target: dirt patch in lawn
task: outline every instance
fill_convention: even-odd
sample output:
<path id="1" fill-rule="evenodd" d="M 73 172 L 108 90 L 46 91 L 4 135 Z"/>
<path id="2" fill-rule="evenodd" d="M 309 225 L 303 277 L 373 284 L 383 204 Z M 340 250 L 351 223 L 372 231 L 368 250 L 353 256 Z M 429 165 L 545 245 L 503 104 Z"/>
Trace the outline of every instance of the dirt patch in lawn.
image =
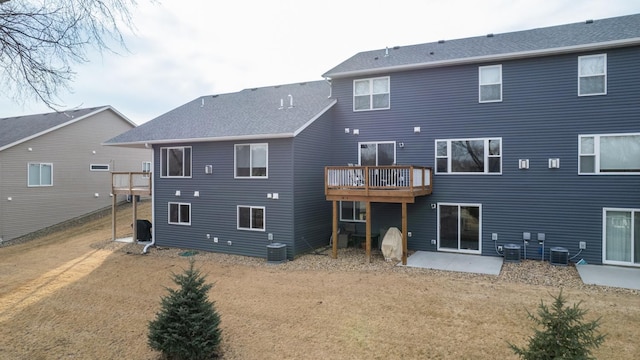
<path id="1" fill-rule="evenodd" d="M 504 265 L 500 276 L 467 274 L 401 267 L 385 262 L 380 254 L 374 253 L 372 264 L 365 263 L 362 250 L 342 249 L 337 260 L 331 259 L 325 250 L 279 265 L 271 265 L 260 259 L 200 252 L 192 257 L 181 256 L 185 249 L 152 248 L 148 255 L 141 255 L 142 246 L 111 241 L 111 220 L 108 214 L 20 244 L 0 248 L 0 359 L 160 359 L 160 355 L 147 347 L 147 323 L 154 318 L 167 287 L 174 287 L 169 275 L 183 270 L 191 257 L 213 285 L 210 295 L 222 317 L 223 359 L 499 359 L 515 359 L 505 341 L 522 345 L 533 332 L 525 310 L 536 311 L 541 299 L 548 303 L 561 287 L 570 304 L 581 300 L 589 319 L 602 317 L 601 331 L 608 334 L 605 344 L 594 353 L 602 359 L 635 359 L 640 351 L 640 295 L 638 291 L 583 285 L 573 267 L 557 267 L 534 261 Z M 131 209 L 128 204 L 119 210 L 118 237 L 130 236 Z M 151 219 L 149 202 L 143 202 L 139 208 L 139 218 Z"/>

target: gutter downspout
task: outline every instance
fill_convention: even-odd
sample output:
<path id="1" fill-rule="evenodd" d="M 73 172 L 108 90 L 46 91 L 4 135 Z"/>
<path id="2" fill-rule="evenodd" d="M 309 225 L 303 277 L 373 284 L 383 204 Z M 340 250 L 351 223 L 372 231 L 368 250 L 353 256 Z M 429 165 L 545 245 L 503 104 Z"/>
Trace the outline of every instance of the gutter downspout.
<path id="1" fill-rule="evenodd" d="M 328 98 L 331 98 L 332 96 L 332 87 L 331 78 L 327 77 L 324 78 L 324 79 L 330 86 L 330 90 Z"/>
<path id="2" fill-rule="evenodd" d="M 156 237 L 155 230 L 155 226 L 152 225 L 155 224 L 155 172 L 153 171 L 153 167 L 155 164 L 155 150 L 151 144 L 152 154 L 151 165 L 152 167 L 150 176 L 152 181 L 151 186 L 152 191 L 151 194 L 151 201 L 152 235 L 152 241 L 143 248 L 142 254 L 147 254 L 148 248 L 155 245 Z"/>

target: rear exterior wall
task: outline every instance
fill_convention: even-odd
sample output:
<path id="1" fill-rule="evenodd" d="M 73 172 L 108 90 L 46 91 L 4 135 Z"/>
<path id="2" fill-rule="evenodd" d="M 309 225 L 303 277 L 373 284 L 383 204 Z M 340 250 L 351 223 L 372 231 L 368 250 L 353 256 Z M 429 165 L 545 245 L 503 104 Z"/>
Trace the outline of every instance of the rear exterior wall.
<path id="1" fill-rule="evenodd" d="M 640 208 L 639 176 L 635 175 L 578 175 L 578 135 L 640 132 L 640 73 L 636 70 L 640 47 L 594 52 L 607 54 L 607 95 L 579 97 L 577 88 L 578 56 L 592 53 L 581 53 L 389 73 L 357 78 L 390 76 L 390 110 L 353 112 L 353 78 L 332 79 L 332 91 L 337 100 L 331 146 L 334 165 L 358 162 L 358 141 L 389 141 L 404 142 L 404 148 L 396 147 L 397 163 L 435 167 L 435 139 L 463 139 L 497 137 L 502 139 L 502 174 L 433 174 L 433 195 L 417 198 L 415 204 L 409 204 L 408 229 L 413 234 L 408 243 L 410 249 L 436 251 L 430 240 L 437 238 L 437 210 L 432 209 L 432 204 L 451 203 L 481 205 L 481 250 L 483 255 L 497 255 L 495 247 L 507 243 L 523 244 L 523 232 L 530 232 L 534 240 L 538 232 L 546 235 L 545 248 L 560 246 L 568 248 L 570 256 L 576 255 L 580 241 L 585 241 L 588 247 L 579 256 L 590 263 L 602 263 L 603 208 Z M 502 64 L 502 102 L 478 103 L 478 66 Z M 373 204 L 373 229 L 400 225 L 400 206 L 396 204 Z M 529 249 L 531 258 L 541 258 L 538 241 Z M 560 158 L 560 169 L 549 169 L 549 158 Z M 529 159 L 530 167 L 526 171 L 518 168 L 518 159 Z M 359 129 L 360 135 L 345 134 L 344 128 Z M 421 133 L 413 133 L 416 126 L 421 126 Z M 498 241 L 492 241 L 492 233 L 498 234 Z"/>
<path id="2" fill-rule="evenodd" d="M 266 257 L 266 247 L 270 242 L 267 234 L 273 234 L 274 241 L 286 244 L 289 253 L 294 247 L 293 214 L 292 149 L 292 140 L 288 138 L 263 140 L 208 142 L 161 145 L 162 147 L 181 146 L 192 146 L 192 178 L 160 178 L 160 146 L 154 146 L 154 230 L 157 245 L 258 257 Z M 234 178 L 234 144 L 268 143 L 268 178 Z M 265 207 L 265 231 L 242 230 L 237 228 L 237 208 L 239 206 Z M 191 225 L 168 224 L 168 202 L 191 203 Z M 205 165 L 212 165 L 213 174 L 205 174 Z M 278 193 L 278 199 L 268 198 L 267 194 Z M 194 196 L 195 191 L 199 191 L 199 197 Z M 176 191 L 180 191 L 180 196 L 176 196 Z"/>

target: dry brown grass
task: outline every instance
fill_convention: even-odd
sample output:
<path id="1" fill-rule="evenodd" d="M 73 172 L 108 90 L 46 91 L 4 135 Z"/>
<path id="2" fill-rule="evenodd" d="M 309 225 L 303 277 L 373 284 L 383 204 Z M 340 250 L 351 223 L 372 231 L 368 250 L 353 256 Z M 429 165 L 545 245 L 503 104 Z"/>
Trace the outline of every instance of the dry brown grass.
<path id="1" fill-rule="evenodd" d="M 558 291 L 557 287 L 504 281 L 498 277 L 465 275 L 420 269 L 392 268 L 372 271 L 365 266 L 349 270 L 315 269 L 267 265 L 261 260 L 233 263 L 238 257 L 196 256 L 198 267 L 215 285 L 210 294 L 222 318 L 224 359 L 515 359 L 505 341 L 522 344 L 532 332 L 525 310 L 535 311 L 541 299 L 546 302 Z M 139 255 L 139 251 L 126 252 L 133 247 L 112 242 L 109 216 L 63 231 L 54 233 L 27 243 L 0 248 L 0 359 L 160 359 L 159 354 L 147 347 L 147 325 L 158 310 L 160 297 L 166 294 L 165 286 L 174 287 L 169 275 L 188 266 L 188 258 L 177 256 L 154 256 L 162 250 L 153 250 L 151 255 Z M 640 352 L 640 294 L 636 291 L 626 291 L 590 286 L 571 286 L 562 290 L 570 303 L 583 301 L 582 307 L 589 310 L 589 318 L 602 317 L 601 331 L 609 335 L 596 354 L 600 359 L 636 359 Z M 119 223 L 121 237 L 127 232 L 131 214 L 121 210 Z M 149 203 L 143 203 L 139 218 L 150 218 Z"/>

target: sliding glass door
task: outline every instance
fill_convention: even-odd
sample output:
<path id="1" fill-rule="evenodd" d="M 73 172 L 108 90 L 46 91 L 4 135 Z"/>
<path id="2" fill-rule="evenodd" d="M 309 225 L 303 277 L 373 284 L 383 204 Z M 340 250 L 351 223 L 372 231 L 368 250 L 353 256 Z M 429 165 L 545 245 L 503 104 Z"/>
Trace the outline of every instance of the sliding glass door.
<path id="1" fill-rule="evenodd" d="M 473 204 L 438 204 L 438 250 L 481 254 L 481 206 Z"/>
<path id="2" fill-rule="evenodd" d="M 610 264 L 640 266 L 640 209 L 604 209 L 603 212 L 603 263 Z"/>

